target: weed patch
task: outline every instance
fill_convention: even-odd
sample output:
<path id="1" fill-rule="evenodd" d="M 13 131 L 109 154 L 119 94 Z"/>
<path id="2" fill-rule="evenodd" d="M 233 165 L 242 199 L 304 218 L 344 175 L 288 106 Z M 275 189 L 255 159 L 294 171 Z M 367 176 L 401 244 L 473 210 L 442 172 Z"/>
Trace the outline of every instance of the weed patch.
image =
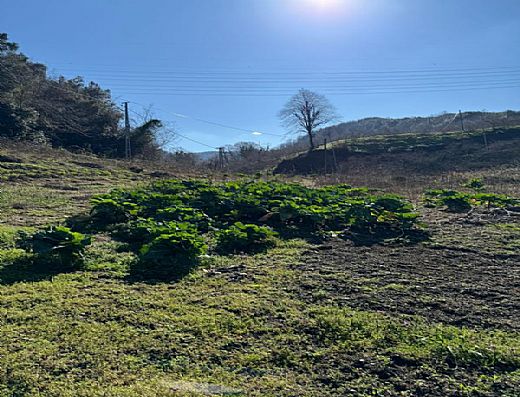
<path id="1" fill-rule="evenodd" d="M 467 193 L 451 190 L 428 190 L 425 195 L 425 200 L 426 206 L 433 207 L 445 207 L 448 212 L 467 212 L 474 206 L 498 207 L 515 206 L 520 205 L 520 200 L 505 195 L 489 193 Z"/>

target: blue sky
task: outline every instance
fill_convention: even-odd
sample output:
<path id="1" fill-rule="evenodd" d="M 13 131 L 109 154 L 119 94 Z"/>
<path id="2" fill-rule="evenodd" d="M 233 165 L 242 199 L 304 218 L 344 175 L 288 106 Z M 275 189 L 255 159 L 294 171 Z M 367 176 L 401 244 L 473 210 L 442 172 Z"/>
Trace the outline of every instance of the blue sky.
<path id="1" fill-rule="evenodd" d="M 117 0 L 46 0 L 3 0 L 0 16 L 0 29 L 21 45 L 21 50 L 35 60 L 47 64 L 51 73 L 72 77 L 80 75 L 111 90 L 118 102 L 129 100 L 132 111 L 140 114 L 150 105 L 158 118 L 173 122 L 180 134 L 212 147 L 243 141 L 252 141 L 273 146 L 285 140 L 276 114 L 293 92 L 300 88 L 309 88 L 327 95 L 345 121 L 372 116 L 396 117 L 435 114 L 443 111 L 520 109 L 520 0 L 151 0 L 145 1 Z M 209 147 L 181 138 L 176 144 L 190 151 L 206 151 Z M 194 118 L 236 127 L 231 129 L 198 121 Z M 272 134 L 253 135 L 252 130 Z"/>

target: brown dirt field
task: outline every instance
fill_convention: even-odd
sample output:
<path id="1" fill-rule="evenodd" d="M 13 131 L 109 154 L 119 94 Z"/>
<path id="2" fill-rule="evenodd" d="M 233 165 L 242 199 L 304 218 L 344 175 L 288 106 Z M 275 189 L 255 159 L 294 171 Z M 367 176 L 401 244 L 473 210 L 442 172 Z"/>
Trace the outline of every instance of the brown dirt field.
<path id="1" fill-rule="evenodd" d="M 361 309 L 423 316 L 435 322 L 478 328 L 493 328 L 507 330 L 520 330 L 520 218 L 517 214 L 508 216 L 487 212 L 476 212 L 470 215 L 449 214 L 436 210 L 425 210 L 424 220 L 432 232 L 431 240 L 416 246 L 388 245 L 356 246 L 349 242 L 337 239 L 304 254 L 305 261 L 297 266 L 301 274 L 299 293 L 311 302 L 324 300 Z"/>

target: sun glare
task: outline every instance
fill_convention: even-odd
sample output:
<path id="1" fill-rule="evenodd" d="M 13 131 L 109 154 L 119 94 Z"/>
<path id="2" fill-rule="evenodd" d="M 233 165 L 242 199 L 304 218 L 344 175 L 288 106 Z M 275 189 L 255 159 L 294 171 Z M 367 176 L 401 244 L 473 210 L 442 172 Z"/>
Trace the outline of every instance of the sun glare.
<path id="1" fill-rule="evenodd" d="M 316 16 L 318 14 L 332 16 L 342 14 L 346 9 L 351 7 L 353 0 L 293 0 L 287 3 L 290 8 L 294 11 L 308 15 Z"/>
<path id="2" fill-rule="evenodd" d="M 339 6 L 341 6 L 342 1 L 340 0 L 305 0 L 304 3 L 307 3 L 308 6 L 311 6 L 324 9 L 328 9 L 335 8 Z"/>

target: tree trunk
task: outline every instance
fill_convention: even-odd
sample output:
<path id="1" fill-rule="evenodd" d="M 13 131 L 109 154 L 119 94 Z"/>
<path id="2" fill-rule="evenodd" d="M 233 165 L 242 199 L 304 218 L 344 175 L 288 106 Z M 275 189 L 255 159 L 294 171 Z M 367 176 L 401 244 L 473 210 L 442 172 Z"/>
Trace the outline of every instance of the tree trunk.
<path id="1" fill-rule="evenodd" d="M 315 147 L 314 142 L 313 136 L 312 132 L 308 132 L 309 140 L 310 144 L 310 148 L 309 151 L 313 151 Z"/>

